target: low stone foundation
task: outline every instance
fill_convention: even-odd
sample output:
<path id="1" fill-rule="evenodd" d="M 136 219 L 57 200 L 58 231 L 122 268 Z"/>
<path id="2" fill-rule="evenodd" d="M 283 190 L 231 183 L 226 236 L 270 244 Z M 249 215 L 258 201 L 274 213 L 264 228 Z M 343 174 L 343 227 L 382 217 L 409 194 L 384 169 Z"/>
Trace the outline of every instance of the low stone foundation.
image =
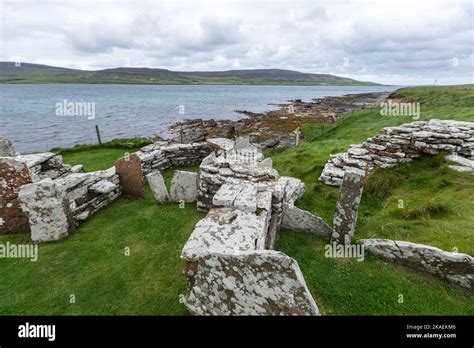
<path id="1" fill-rule="evenodd" d="M 447 252 L 435 247 L 408 242 L 383 239 L 363 239 L 358 241 L 364 248 L 388 261 L 412 268 L 418 270 L 430 273 L 474 292 L 474 258 L 469 255 L 461 253 Z"/>
<path id="2" fill-rule="evenodd" d="M 407 162 L 420 157 L 425 154 L 435 155 L 442 151 L 448 151 L 459 155 L 472 156 L 474 152 L 474 123 L 449 120 L 433 120 L 427 121 L 421 121 L 403 124 L 400 126 L 383 128 L 380 135 L 368 139 L 362 144 L 351 146 L 348 152 L 331 155 L 318 180 L 329 185 L 337 186 L 341 184 L 346 168 L 353 167 L 369 172 L 376 166 L 383 168 L 392 168 L 400 163 Z"/>

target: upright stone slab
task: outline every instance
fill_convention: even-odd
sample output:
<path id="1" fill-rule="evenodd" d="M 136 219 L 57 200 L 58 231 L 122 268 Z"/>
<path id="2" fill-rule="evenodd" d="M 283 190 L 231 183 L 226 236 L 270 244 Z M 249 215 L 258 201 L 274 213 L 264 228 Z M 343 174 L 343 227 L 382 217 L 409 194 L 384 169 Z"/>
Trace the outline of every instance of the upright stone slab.
<path id="1" fill-rule="evenodd" d="M 31 239 L 35 242 L 41 242 L 58 240 L 68 235 L 74 227 L 68 201 L 65 190 L 51 179 L 45 179 L 39 182 L 28 184 L 21 187 L 18 195 L 22 209 L 28 217 L 31 229 Z"/>
<path id="2" fill-rule="evenodd" d="M 361 200 L 363 189 L 365 174 L 362 170 L 354 168 L 347 168 L 344 175 L 340 190 L 339 198 L 336 205 L 336 209 L 333 222 L 333 231 L 331 237 L 331 242 L 335 242 L 339 244 L 350 244 L 355 230 L 356 223 L 359 205 Z"/>
<path id="3" fill-rule="evenodd" d="M 307 287 L 302 274 L 296 261 L 283 253 L 271 250 L 259 250 L 261 251 L 244 252 L 236 255 L 216 254 L 209 254 L 199 261 L 197 271 L 196 279 L 188 299 L 186 305 L 191 314 L 196 315 L 320 315 L 319 310 Z"/>
<path id="4" fill-rule="evenodd" d="M 10 140 L 6 138 L 0 137 L 0 156 L 5 156 L 7 157 L 14 156 L 17 154 Z"/>
<path id="5" fill-rule="evenodd" d="M 193 202 L 197 200 L 198 185 L 199 175 L 198 173 L 182 171 L 175 171 L 171 184 L 170 192 L 171 200 L 177 202 L 183 201 L 184 202 Z"/>
<path id="6" fill-rule="evenodd" d="M 7 233 L 15 233 L 29 231 L 30 227 L 29 226 L 28 218 L 21 208 L 18 198 L 18 192 L 21 186 L 32 182 L 30 172 L 26 164 L 11 157 L 0 157 L 0 234 Z"/>
<path id="7" fill-rule="evenodd" d="M 332 230 L 322 218 L 311 213 L 307 211 L 300 209 L 293 205 L 286 205 L 283 210 L 283 220 L 282 218 L 281 226 L 286 229 L 290 229 L 297 232 L 311 233 L 329 239 L 332 233 Z"/>
<path id="8" fill-rule="evenodd" d="M 140 197 L 144 197 L 145 194 L 144 189 L 144 182 L 140 158 L 135 154 L 131 154 L 131 155 L 123 157 L 119 159 L 115 162 L 116 173 L 118 174 L 123 193 L 133 196 Z"/>
<path id="9" fill-rule="evenodd" d="M 156 200 L 161 203 L 163 203 L 169 201 L 170 199 L 165 182 L 162 175 L 160 171 L 156 170 L 146 175 L 147 180 Z"/>

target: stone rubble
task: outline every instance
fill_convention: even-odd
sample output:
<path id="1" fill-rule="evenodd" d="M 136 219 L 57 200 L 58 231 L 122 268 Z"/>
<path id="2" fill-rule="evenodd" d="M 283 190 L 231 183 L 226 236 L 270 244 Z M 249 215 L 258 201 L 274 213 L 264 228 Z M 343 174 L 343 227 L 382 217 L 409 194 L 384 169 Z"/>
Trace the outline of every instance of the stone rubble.
<path id="1" fill-rule="evenodd" d="M 380 134 L 372 138 L 368 138 L 364 143 L 350 146 L 349 152 L 331 155 L 328 162 L 325 166 L 319 179 L 323 183 L 330 185 L 337 186 L 341 184 L 344 173 L 351 166 L 369 172 L 375 167 L 392 168 L 398 164 L 418 158 L 425 154 L 435 155 L 442 151 L 447 151 L 460 155 L 471 156 L 474 152 L 474 123 L 450 120 L 439 120 L 433 119 L 428 121 L 419 121 L 403 124 L 397 127 L 391 127 L 383 128 Z"/>
<path id="2" fill-rule="evenodd" d="M 474 293 L 474 258 L 467 254 L 452 252 L 447 252 L 435 247 L 403 241 L 399 241 L 383 239 L 362 239 L 358 241 L 364 248 L 386 260 L 392 262 L 418 270 L 428 272 L 467 289 Z"/>

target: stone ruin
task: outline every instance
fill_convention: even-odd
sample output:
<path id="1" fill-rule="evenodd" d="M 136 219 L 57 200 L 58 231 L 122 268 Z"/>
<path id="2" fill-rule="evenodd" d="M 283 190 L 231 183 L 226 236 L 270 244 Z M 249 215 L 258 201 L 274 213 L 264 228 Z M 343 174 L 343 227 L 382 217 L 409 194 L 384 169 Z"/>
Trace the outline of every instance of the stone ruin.
<path id="1" fill-rule="evenodd" d="M 208 212 L 206 217 L 197 223 L 190 237 L 183 248 L 181 256 L 186 262 L 185 274 L 191 289 L 186 305 L 191 314 L 202 315 L 319 315 L 319 310 L 306 286 L 303 276 L 296 261 L 283 253 L 272 250 L 276 235 L 283 218 L 285 207 L 293 207 L 294 203 L 304 192 L 304 184 L 298 179 L 281 176 L 272 167 L 271 160 L 264 158 L 260 150 L 242 138 L 235 142 L 224 138 L 207 139 L 209 146 L 214 150 L 202 162 L 200 166 L 199 189 L 197 199 L 198 209 Z"/>
<path id="2" fill-rule="evenodd" d="M 419 158 L 425 154 L 435 155 L 442 151 L 446 151 L 457 154 L 461 161 L 464 157 L 473 156 L 474 150 L 474 123 L 449 120 L 434 120 L 420 121 L 403 124 L 397 127 L 389 127 L 381 129 L 381 134 L 367 140 L 361 144 L 351 145 L 348 152 L 331 155 L 318 180 L 328 185 L 339 186 L 341 183 L 347 168 L 354 167 L 369 172 L 376 167 L 391 168 L 401 163 L 410 161 Z M 474 166 L 465 169 L 472 171 Z"/>
<path id="3" fill-rule="evenodd" d="M 31 231 L 32 240 L 36 242 L 55 240 L 67 236 L 78 222 L 86 220 L 89 216 L 118 198 L 126 187 L 128 193 L 141 195 L 139 190 L 143 190 L 143 175 L 177 166 L 193 166 L 199 164 L 211 151 L 205 143 L 181 144 L 171 144 L 160 142 L 145 146 L 134 154 L 128 154 L 118 161 L 117 165 L 106 170 L 91 172 L 82 172 L 82 165 L 71 166 L 63 163 L 62 156 L 50 152 L 22 155 L 17 153 L 7 139 L 0 139 L 0 148 L 2 156 L 0 160 L 0 233 L 17 233 Z M 46 203 L 54 205 L 56 210 L 41 209 L 41 205 Z M 66 201 L 67 207 L 63 206 Z"/>

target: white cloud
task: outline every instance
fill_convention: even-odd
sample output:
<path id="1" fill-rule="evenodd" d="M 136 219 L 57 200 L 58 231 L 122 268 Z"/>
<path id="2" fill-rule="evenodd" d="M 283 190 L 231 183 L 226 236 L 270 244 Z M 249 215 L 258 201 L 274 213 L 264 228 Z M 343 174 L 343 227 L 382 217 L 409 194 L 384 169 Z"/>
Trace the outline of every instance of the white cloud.
<path id="1" fill-rule="evenodd" d="M 74 1 L 64 0 L 34 1 L 0 0 L 2 7 L 2 47 L 0 60 L 9 60 L 17 56 L 29 62 L 95 69 L 127 65 L 157 67 L 178 70 L 216 70 L 242 68 L 282 68 L 319 73 L 330 73 L 343 76 L 386 83 L 409 84 L 431 83 L 436 79 L 441 83 L 473 83 L 474 10 L 470 1 L 396 1 L 277 1 L 140 1 L 136 0 L 106 1 Z M 454 58 L 459 63 L 453 67 Z"/>

